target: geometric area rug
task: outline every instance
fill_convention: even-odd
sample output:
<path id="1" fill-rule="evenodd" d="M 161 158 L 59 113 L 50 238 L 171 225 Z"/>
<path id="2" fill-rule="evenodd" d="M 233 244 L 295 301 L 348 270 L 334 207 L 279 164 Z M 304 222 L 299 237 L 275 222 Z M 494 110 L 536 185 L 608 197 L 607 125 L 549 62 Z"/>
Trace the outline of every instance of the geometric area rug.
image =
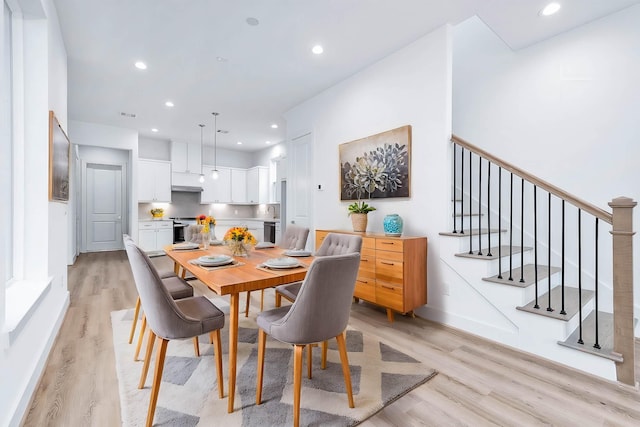
<path id="1" fill-rule="evenodd" d="M 234 413 L 227 414 L 228 380 L 228 325 L 221 331 L 225 398 L 219 400 L 212 345 L 207 334 L 200 337 L 201 357 L 195 358 L 192 340 L 169 342 L 154 421 L 155 426 L 284 426 L 293 424 L 293 354 L 292 347 L 267 337 L 263 386 L 263 404 L 255 405 L 257 350 L 257 328 L 254 315 L 249 317 L 240 316 L 235 407 Z M 435 376 L 437 372 L 398 350 L 348 326 L 346 341 L 351 374 L 355 408 L 349 408 L 335 339 L 330 340 L 326 370 L 320 368 L 320 347 L 313 349 L 313 379 L 306 377 L 306 349 L 303 355 L 303 381 L 301 393 L 301 426 L 352 426 L 357 425 L 400 397 Z M 111 312 L 117 376 L 119 383 L 122 425 L 128 427 L 143 426 L 146 418 L 155 361 L 155 348 L 145 388 L 141 390 L 137 388 L 143 362 L 133 362 L 134 345 L 127 342 L 133 316 L 133 309 Z M 228 305 L 223 298 L 213 298 L 212 302 L 228 314 Z M 140 356 L 144 356 L 145 340 Z"/>

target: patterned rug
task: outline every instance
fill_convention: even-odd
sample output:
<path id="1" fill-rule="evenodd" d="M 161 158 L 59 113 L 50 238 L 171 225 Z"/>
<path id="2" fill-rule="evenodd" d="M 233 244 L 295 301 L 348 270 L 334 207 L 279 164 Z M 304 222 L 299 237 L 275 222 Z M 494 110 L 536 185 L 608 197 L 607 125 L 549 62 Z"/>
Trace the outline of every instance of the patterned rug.
<path id="1" fill-rule="evenodd" d="M 292 367 L 293 363 L 293 348 L 269 337 L 267 341 L 263 395 L 263 403 L 259 406 L 255 405 L 257 350 L 257 333 L 255 315 L 248 318 L 241 316 L 239 325 L 238 362 L 235 405 L 237 409 L 231 414 L 227 413 L 228 332 L 227 326 L 222 330 L 223 362 L 225 398 L 219 400 L 212 347 L 208 342 L 208 336 L 200 337 L 201 358 L 195 358 L 192 340 L 169 342 L 162 383 L 160 389 L 154 425 L 165 426 L 276 426 L 292 425 L 293 417 Z M 320 348 L 314 348 L 313 377 L 310 381 L 306 376 L 306 351 L 303 357 L 303 384 L 301 394 L 301 426 L 355 426 L 408 392 L 435 376 L 437 372 L 396 349 L 349 327 L 347 334 L 348 357 L 351 371 L 355 408 L 349 408 L 335 339 L 330 342 L 326 370 L 320 369 Z M 127 341 L 133 315 L 131 309 L 111 313 L 116 364 L 119 387 L 123 426 L 144 426 L 149 399 L 155 360 L 155 351 L 145 388 L 140 391 L 137 387 L 143 362 L 133 362 L 134 344 L 129 345 Z M 224 299 L 217 298 L 213 302 L 228 314 L 228 305 Z"/>

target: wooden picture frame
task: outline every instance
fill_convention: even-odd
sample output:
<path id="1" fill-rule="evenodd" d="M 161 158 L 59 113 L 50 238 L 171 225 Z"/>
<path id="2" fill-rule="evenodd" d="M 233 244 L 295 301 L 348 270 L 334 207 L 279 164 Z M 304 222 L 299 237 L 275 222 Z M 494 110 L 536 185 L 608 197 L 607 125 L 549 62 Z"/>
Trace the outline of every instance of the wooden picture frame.
<path id="1" fill-rule="evenodd" d="M 401 127 L 342 144 L 339 145 L 340 174 L 340 200 L 353 200 L 398 197 L 410 198 L 411 125 Z"/>
<path id="2" fill-rule="evenodd" d="M 66 134 L 57 119 L 53 111 L 49 111 L 49 201 L 66 202 L 69 200 L 70 182 L 69 176 L 70 160 L 70 142 Z"/>

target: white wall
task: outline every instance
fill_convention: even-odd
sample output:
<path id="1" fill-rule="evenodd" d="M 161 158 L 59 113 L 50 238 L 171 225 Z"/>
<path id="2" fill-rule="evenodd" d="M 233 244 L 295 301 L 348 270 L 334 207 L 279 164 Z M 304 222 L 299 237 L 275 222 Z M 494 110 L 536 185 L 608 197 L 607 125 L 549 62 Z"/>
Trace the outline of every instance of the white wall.
<path id="1" fill-rule="evenodd" d="M 454 36 L 453 132 L 470 142 L 607 211 L 611 211 L 607 204 L 614 197 L 625 196 L 640 200 L 640 170 L 637 166 L 640 150 L 638 143 L 640 106 L 640 4 L 525 49 L 513 53 L 477 17 L 455 27 Z M 640 254 L 636 240 L 634 269 L 637 277 L 640 270 Z M 636 313 L 640 307 L 640 286 L 635 279 L 635 295 Z M 634 217 L 635 230 L 640 227 L 640 209 L 636 207 Z"/>
<path id="2" fill-rule="evenodd" d="M 446 26 L 435 31 L 286 113 L 288 140 L 309 131 L 313 132 L 314 156 L 312 188 L 314 199 L 314 229 L 353 229 L 347 213 L 348 202 L 340 202 L 338 145 L 347 142 L 405 125 L 412 125 L 411 170 L 411 197 L 407 199 L 374 199 L 370 203 L 378 209 L 370 213 L 368 231 L 383 232 L 382 221 L 386 214 L 397 213 L 404 218 L 404 235 L 427 236 L 430 240 L 428 251 L 428 281 L 438 280 L 438 247 L 435 243 L 438 232 L 444 230 L 447 223 L 445 203 L 450 198 L 449 157 L 451 118 L 451 68 L 450 27 Z M 315 190 L 317 184 L 322 184 L 324 191 Z"/>

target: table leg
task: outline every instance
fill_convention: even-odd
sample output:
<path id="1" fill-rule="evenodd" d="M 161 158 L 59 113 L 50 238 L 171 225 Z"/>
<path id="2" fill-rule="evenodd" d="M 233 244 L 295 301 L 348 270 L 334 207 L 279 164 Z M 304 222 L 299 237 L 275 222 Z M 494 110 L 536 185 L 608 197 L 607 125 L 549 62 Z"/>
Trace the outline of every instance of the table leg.
<path id="1" fill-rule="evenodd" d="M 228 387 L 229 391 L 228 404 L 228 413 L 232 413 L 234 409 L 235 386 L 236 380 L 237 345 L 238 339 L 238 326 L 239 304 L 239 293 L 230 294 L 229 336 L 229 362 L 228 366 L 229 374 L 229 383 Z"/>

